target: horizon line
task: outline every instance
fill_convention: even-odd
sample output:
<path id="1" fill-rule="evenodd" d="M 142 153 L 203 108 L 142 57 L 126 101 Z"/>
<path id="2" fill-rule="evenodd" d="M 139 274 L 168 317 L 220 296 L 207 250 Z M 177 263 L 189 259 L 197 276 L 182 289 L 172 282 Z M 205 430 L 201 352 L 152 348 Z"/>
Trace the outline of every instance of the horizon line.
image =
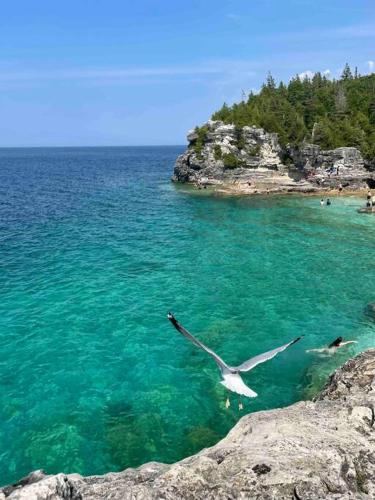
<path id="1" fill-rule="evenodd" d="M 137 144 L 133 145 L 128 145 L 47 145 L 29 146 L 25 145 L 19 146 L 0 146 L 0 150 L 5 149 L 40 149 L 71 148 L 110 148 L 143 147 L 187 147 L 187 144 Z"/>

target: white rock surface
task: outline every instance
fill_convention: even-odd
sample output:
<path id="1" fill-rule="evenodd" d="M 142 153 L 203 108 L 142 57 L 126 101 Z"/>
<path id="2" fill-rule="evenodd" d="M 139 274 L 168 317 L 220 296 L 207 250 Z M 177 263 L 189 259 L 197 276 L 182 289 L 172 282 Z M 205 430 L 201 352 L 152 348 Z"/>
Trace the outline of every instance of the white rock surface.
<path id="1" fill-rule="evenodd" d="M 269 190 L 275 192 L 295 191 L 308 192 L 336 189 L 341 185 L 351 190 L 368 188 L 368 179 L 375 185 L 375 174 L 366 169 L 360 151 L 352 147 L 343 147 L 328 151 L 321 150 L 320 146 L 304 143 L 298 146 L 282 148 L 279 143 L 277 134 L 266 132 L 260 128 L 246 126 L 241 129 L 218 121 L 210 121 L 203 125 L 205 132 L 203 144 L 197 149 L 198 134 L 194 129 L 188 133 L 189 147 L 176 161 L 173 178 L 174 181 L 216 185 L 227 185 L 241 182 L 245 187 L 250 182 L 252 186 L 251 192 L 261 192 Z M 226 155 L 234 157 L 238 162 L 234 167 L 226 162 Z"/>

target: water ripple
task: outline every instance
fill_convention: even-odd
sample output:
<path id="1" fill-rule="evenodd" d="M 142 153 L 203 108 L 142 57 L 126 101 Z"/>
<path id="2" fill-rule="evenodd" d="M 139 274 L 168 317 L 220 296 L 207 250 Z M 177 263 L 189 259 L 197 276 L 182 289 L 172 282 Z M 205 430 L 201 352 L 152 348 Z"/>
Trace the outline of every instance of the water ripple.
<path id="1" fill-rule="evenodd" d="M 373 300 L 375 229 L 374 219 L 356 214 L 357 198 L 334 199 L 331 208 L 321 207 L 316 198 L 225 198 L 191 194 L 169 182 L 174 159 L 183 148 L 58 148 L 44 149 L 0 150 L 0 484 L 12 481 L 34 469 L 95 474 L 137 465 L 148 460 L 174 461 L 218 441 L 239 418 L 235 406 L 228 411 L 224 406 L 226 395 L 214 364 L 175 332 L 166 321 L 166 312 L 171 308 L 188 327 L 233 364 L 303 333 L 305 341 L 244 377 L 261 396 L 245 404 L 246 412 L 284 405 L 317 391 L 327 373 L 355 352 L 374 344 L 374 321 L 363 313 L 367 303 Z M 359 345 L 330 360 L 304 354 L 305 349 L 323 345 L 340 335 L 358 340 Z"/>

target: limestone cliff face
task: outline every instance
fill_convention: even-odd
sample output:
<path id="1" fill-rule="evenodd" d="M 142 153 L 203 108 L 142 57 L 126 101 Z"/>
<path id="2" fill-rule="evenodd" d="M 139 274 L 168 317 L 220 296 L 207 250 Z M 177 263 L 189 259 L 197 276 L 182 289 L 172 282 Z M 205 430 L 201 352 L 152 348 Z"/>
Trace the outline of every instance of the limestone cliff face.
<path id="1" fill-rule="evenodd" d="M 62 499 L 71 500 L 88 499 L 92 500 L 107 499 L 119 500 L 130 499 L 203 499 L 207 500 L 226 499 L 299 499 L 304 500 L 327 499 L 375 499 L 375 349 L 365 352 L 349 361 L 332 375 L 327 385 L 314 401 L 297 403 L 287 408 L 254 413 L 244 416 L 225 438 L 216 445 L 175 464 L 148 463 L 137 469 L 128 469 L 120 473 L 110 473 L 103 476 L 82 477 L 77 475 L 64 475 L 46 476 L 39 470 L 16 485 L 0 490 L 0 498 L 24 500 Z"/>
<path id="2" fill-rule="evenodd" d="M 193 130 L 188 133 L 189 146 L 185 152 L 177 159 L 172 180 L 208 185 L 227 185 L 231 183 L 241 184 L 250 187 L 250 191 L 311 191 L 336 188 L 341 184 L 352 189 L 367 188 L 373 181 L 373 174 L 367 168 L 359 150 L 351 147 L 344 147 L 328 151 L 322 150 L 319 146 L 305 143 L 297 147 L 288 146 L 284 149 L 279 144 L 277 134 L 266 133 L 262 128 L 248 127 L 239 128 L 219 121 L 209 121 L 197 132 Z"/>
<path id="3" fill-rule="evenodd" d="M 177 159 L 174 174 L 174 180 L 182 182 L 195 182 L 199 181 L 213 184 L 236 179 L 247 179 L 251 174 L 251 169 L 281 171 L 287 170 L 281 160 L 281 148 L 278 142 L 277 134 L 270 134 L 259 128 L 251 127 L 244 127 L 239 130 L 233 125 L 228 125 L 218 121 L 209 121 L 203 126 L 207 131 L 200 151 L 196 150 L 198 135 L 194 130 L 188 133 L 189 146 L 186 152 Z M 236 164 L 230 163 L 234 158 Z"/>

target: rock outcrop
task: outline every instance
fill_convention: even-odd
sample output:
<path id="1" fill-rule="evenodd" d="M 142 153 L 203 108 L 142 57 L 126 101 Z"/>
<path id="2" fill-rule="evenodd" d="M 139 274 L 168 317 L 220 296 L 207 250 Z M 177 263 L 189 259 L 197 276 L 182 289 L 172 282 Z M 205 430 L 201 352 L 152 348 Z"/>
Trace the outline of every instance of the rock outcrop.
<path id="1" fill-rule="evenodd" d="M 368 304 L 365 309 L 365 313 L 370 317 L 375 320 L 375 302 L 372 302 Z"/>
<path id="2" fill-rule="evenodd" d="M 261 129 L 253 127 L 245 127 L 238 129 L 233 125 L 227 125 L 222 122 L 210 121 L 203 126 L 206 131 L 201 147 L 197 148 L 198 134 L 194 131 L 188 132 L 189 147 L 186 152 L 177 159 L 173 179 L 182 182 L 200 182 L 210 184 L 218 184 L 235 180 L 246 180 L 250 179 L 255 170 L 268 174 L 269 171 L 280 172 L 287 171 L 281 160 L 281 150 L 276 134 L 270 134 Z"/>
<path id="3" fill-rule="evenodd" d="M 336 188 L 341 184 L 344 186 L 350 186 L 351 189 L 359 189 L 369 187 L 368 181 L 372 179 L 372 174 L 366 169 L 364 160 L 359 150 L 353 147 L 343 147 L 332 150 L 322 150 L 319 146 L 311 144 L 304 144 L 297 148 L 287 148 L 287 152 L 292 160 L 295 167 L 314 184 L 332 189 Z"/>
<path id="4" fill-rule="evenodd" d="M 234 184 L 247 192 L 279 192 L 292 191 L 309 192 L 336 189 L 341 185 L 355 190 L 369 187 L 369 183 L 375 183 L 374 173 L 370 172 L 358 149 L 351 147 L 344 147 L 324 152 L 318 145 L 304 143 L 297 147 L 282 148 L 279 143 L 277 134 L 266 132 L 260 128 L 246 126 L 241 128 L 218 121 L 209 121 L 197 130 L 190 131 L 187 136 L 189 143 L 187 150 L 177 159 L 172 180 L 179 182 L 187 182 L 202 185 L 229 186 Z"/>
<path id="5" fill-rule="evenodd" d="M 225 438 L 216 445 L 173 465 L 149 463 L 137 469 L 128 469 L 119 473 L 110 473 L 103 476 L 82 477 L 77 475 L 65 475 L 45 476 L 39 471 L 15 485 L 3 489 L 0 498 L 12 500 L 63 499 L 67 500 L 132 499 L 206 499 L 299 499 L 303 500 L 326 499 L 375 499 L 375 349 L 365 352 L 349 361 L 332 375 L 327 385 L 314 401 L 300 402 L 286 408 L 255 413 L 244 416 Z"/>

